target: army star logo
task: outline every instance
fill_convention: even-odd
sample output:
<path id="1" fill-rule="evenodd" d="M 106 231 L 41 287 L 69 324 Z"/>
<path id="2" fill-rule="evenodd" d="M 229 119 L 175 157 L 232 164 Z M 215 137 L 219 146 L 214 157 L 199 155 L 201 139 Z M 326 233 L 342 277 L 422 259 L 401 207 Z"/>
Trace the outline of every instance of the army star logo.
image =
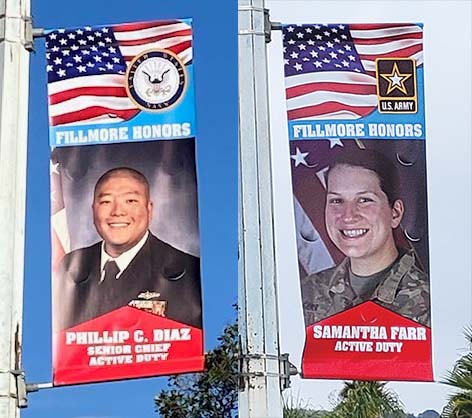
<path id="1" fill-rule="evenodd" d="M 412 76 L 412 74 L 401 74 L 399 70 L 396 61 L 393 66 L 392 73 L 390 74 L 380 74 L 380 76 L 387 80 L 389 84 L 386 94 L 390 94 L 395 88 L 399 90 L 406 95 L 408 94 L 404 84 L 406 80 Z"/>
<path id="2" fill-rule="evenodd" d="M 418 105 L 416 79 L 416 63 L 414 59 L 410 58 L 378 58 L 376 61 L 376 74 L 378 102 L 378 109 L 380 113 L 416 113 L 418 110 Z"/>

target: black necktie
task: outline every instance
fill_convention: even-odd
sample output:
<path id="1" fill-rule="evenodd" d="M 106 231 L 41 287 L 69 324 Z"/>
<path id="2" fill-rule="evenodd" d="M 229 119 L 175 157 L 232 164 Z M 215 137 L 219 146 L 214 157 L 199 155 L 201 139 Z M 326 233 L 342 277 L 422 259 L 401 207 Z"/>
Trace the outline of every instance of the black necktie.
<path id="1" fill-rule="evenodd" d="M 116 279 L 117 274 L 121 271 L 114 260 L 109 260 L 105 263 L 104 268 L 104 273 L 105 271 L 104 280 L 105 282 L 109 281 L 112 279 Z"/>

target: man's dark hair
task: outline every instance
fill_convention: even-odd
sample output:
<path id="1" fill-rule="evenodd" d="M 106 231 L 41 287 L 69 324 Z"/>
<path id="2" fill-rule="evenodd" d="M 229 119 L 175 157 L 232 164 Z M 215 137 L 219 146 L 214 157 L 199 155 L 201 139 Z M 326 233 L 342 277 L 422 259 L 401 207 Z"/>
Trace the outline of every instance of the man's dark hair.
<path id="1" fill-rule="evenodd" d="M 369 149 L 362 149 L 358 148 L 353 150 L 343 150 L 335 151 L 330 159 L 329 169 L 326 173 L 325 178 L 327 183 L 330 171 L 335 167 L 341 165 L 364 168 L 373 171 L 379 179 L 381 189 L 387 196 L 390 206 L 393 207 L 394 202 L 400 198 L 398 173 L 397 169 L 390 159 L 383 154 L 377 151 Z"/>
<path id="2" fill-rule="evenodd" d="M 97 181 L 95 185 L 94 192 L 94 198 L 96 195 L 97 191 L 102 184 L 108 179 L 122 175 L 126 175 L 136 180 L 140 183 L 145 186 L 146 194 L 149 201 L 150 195 L 150 188 L 149 183 L 146 177 L 139 171 L 132 168 L 126 167 L 119 167 L 115 168 L 109 170 L 103 174 Z"/>

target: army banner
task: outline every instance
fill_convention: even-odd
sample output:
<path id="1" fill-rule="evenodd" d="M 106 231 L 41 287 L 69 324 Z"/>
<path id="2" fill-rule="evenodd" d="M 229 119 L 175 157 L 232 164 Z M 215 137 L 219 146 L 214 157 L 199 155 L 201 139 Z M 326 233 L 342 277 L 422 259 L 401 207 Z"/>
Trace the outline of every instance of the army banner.
<path id="1" fill-rule="evenodd" d="M 433 381 L 432 365 L 425 143 L 422 24 L 312 24 L 283 26 L 285 84 L 299 270 L 299 289 L 305 324 L 305 343 L 302 359 L 302 375 L 306 378 Z"/>
<path id="2" fill-rule="evenodd" d="M 63 385 L 200 371 L 204 368 L 195 147 L 195 128 L 191 20 L 169 20 L 48 30 L 46 40 L 51 159 L 52 308 L 53 314 L 53 384 Z"/>

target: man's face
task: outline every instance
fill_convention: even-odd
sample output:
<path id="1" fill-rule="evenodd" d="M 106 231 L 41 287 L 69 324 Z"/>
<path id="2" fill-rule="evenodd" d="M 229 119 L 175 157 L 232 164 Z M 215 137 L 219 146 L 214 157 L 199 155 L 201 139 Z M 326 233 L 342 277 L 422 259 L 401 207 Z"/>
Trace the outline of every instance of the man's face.
<path id="1" fill-rule="evenodd" d="M 396 228 L 400 223 L 403 212 L 403 204 L 398 199 L 394 204 L 393 209 L 389 204 L 386 194 L 381 190 L 379 178 L 375 172 L 361 167 L 338 165 L 331 170 L 328 177 L 327 192 L 327 199 L 325 211 L 325 218 L 328 234 L 335 245 L 348 257 L 372 262 L 373 265 L 380 260 L 384 260 L 388 254 L 396 251 L 392 228 Z"/>
<path id="2" fill-rule="evenodd" d="M 97 189 L 94 198 L 93 207 L 94 224 L 99 234 L 105 242 L 105 250 L 111 257 L 116 257 L 134 246 L 145 234 L 148 229 L 152 213 L 152 203 L 149 199 L 146 186 L 131 176 L 125 173 L 119 173 L 104 181 Z"/>

